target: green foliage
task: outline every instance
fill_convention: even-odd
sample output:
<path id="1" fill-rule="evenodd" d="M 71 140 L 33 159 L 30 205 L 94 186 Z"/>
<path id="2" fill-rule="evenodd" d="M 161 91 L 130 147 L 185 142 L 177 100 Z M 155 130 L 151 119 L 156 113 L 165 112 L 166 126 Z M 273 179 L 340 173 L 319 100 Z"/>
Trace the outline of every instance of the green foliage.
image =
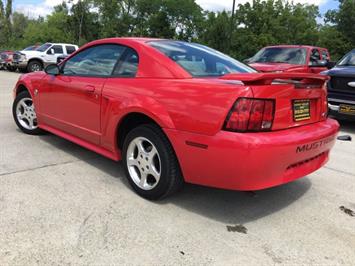
<path id="1" fill-rule="evenodd" d="M 339 0 L 339 10 L 330 10 L 326 13 L 325 18 L 325 22 L 327 25 L 321 30 L 320 39 L 324 44 L 324 45 L 329 46 L 330 50 L 335 54 L 337 59 L 342 56 L 346 52 L 355 47 L 355 0 Z"/>
<path id="2" fill-rule="evenodd" d="M 215 12 L 205 11 L 193 0 L 67 0 L 54 8 L 53 12 L 45 18 L 41 17 L 34 19 L 12 11 L 12 0 L 0 0 L 0 47 L 19 49 L 32 44 L 48 42 L 67 42 L 81 45 L 87 42 L 100 38 L 123 36 L 140 36 L 166 38 L 200 42 L 240 59 L 244 59 L 252 56 L 261 48 L 267 45 L 284 44 L 303 44 L 316 45 L 328 48 L 336 60 L 355 46 L 355 0 L 339 0 L 339 10 L 330 10 L 324 15 L 324 24 L 319 24 L 320 14 L 317 6 L 306 4 L 295 4 L 291 1 L 283 0 L 254 0 L 250 3 L 239 4 L 236 8 L 233 20 L 231 12 Z"/>

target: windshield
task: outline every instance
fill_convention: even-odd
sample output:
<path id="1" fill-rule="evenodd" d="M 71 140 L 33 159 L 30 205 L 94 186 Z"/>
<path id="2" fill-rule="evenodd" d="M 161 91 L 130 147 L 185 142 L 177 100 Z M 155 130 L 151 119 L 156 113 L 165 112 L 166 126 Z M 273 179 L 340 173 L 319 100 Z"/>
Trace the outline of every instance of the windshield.
<path id="1" fill-rule="evenodd" d="M 25 48 L 24 51 L 33 51 L 37 49 L 37 46 L 32 46 Z"/>
<path id="2" fill-rule="evenodd" d="M 163 41 L 153 41 L 149 42 L 150 45 L 158 50 L 174 61 L 193 76 L 196 77 L 207 77 L 222 76 L 229 73 L 253 73 L 257 71 L 226 55 L 208 47 L 198 44 L 179 41 L 161 40 Z"/>
<path id="3" fill-rule="evenodd" d="M 52 46 L 52 44 L 47 43 L 45 44 L 44 44 L 35 50 L 41 52 L 45 52 L 48 48 Z"/>
<path id="4" fill-rule="evenodd" d="M 306 64 L 307 50 L 304 48 L 295 48 L 275 47 L 271 47 L 269 48 L 265 48 L 259 51 L 249 62 L 250 63 L 282 63 L 302 65 Z"/>
<path id="5" fill-rule="evenodd" d="M 352 51 L 343 57 L 338 64 L 338 66 L 355 66 L 355 50 Z"/>

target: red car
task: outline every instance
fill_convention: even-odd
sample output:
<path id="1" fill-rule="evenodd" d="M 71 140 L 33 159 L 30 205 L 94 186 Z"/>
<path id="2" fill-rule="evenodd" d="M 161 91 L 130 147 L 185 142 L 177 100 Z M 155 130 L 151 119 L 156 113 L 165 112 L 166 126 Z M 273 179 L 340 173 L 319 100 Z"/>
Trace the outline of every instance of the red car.
<path id="1" fill-rule="evenodd" d="M 335 63 L 330 61 L 330 56 L 328 50 L 324 48 L 310 46 L 292 45 L 282 45 L 278 46 L 270 46 L 262 49 L 252 58 L 245 60 L 249 65 L 261 72 L 288 72 L 311 73 L 319 73 L 333 67 Z"/>
<path id="2" fill-rule="evenodd" d="M 123 165 L 130 184 L 139 195 L 149 199 L 159 199 L 179 189 L 184 182 L 235 190 L 256 190 L 284 184 L 311 173 L 326 163 L 338 131 L 338 122 L 327 118 L 327 104 L 325 83 L 328 77 L 321 75 L 293 73 L 281 74 L 259 73 L 247 66 L 217 51 L 201 45 L 178 41 L 140 38 L 114 38 L 96 41 L 88 44 L 66 59 L 59 65 L 49 65 L 44 72 L 32 73 L 21 76 L 14 90 L 13 116 L 18 127 L 24 132 L 30 134 L 40 134 L 44 129 L 116 161 L 123 159 Z"/>
<path id="3" fill-rule="evenodd" d="M 10 71 L 12 71 L 17 70 L 12 68 L 11 64 L 13 57 L 14 52 L 12 51 L 2 51 L 0 55 L 0 69 L 6 69 Z"/>

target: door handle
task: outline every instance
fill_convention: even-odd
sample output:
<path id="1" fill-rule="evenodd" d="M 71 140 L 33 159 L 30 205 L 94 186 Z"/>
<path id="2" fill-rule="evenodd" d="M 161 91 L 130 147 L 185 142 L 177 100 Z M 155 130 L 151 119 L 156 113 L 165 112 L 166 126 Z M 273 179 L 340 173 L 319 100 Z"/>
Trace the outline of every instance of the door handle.
<path id="1" fill-rule="evenodd" d="M 88 86 L 85 86 L 85 92 L 90 93 L 94 93 L 95 91 L 95 87 L 90 85 L 86 85 Z"/>

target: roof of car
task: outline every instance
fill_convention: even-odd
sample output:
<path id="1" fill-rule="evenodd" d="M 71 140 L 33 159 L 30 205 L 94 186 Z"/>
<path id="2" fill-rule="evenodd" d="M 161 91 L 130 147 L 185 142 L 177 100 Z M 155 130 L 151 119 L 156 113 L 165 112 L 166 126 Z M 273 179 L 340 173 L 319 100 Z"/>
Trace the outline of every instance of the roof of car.
<path id="1" fill-rule="evenodd" d="M 99 40 L 99 41 L 122 40 L 134 41 L 143 43 L 145 42 L 161 40 L 167 40 L 165 39 L 157 38 L 141 37 L 115 37 L 113 38 L 108 38 Z"/>
<path id="2" fill-rule="evenodd" d="M 327 48 L 318 47 L 318 46 L 302 45 L 274 45 L 265 47 L 266 48 L 280 47 L 293 48 L 303 48 L 312 49 L 314 48 L 325 49 Z"/>
<path id="3" fill-rule="evenodd" d="M 48 42 L 44 44 L 55 45 L 65 45 L 78 46 L 76 44 L 62 43 L 52 43 Z"/>

